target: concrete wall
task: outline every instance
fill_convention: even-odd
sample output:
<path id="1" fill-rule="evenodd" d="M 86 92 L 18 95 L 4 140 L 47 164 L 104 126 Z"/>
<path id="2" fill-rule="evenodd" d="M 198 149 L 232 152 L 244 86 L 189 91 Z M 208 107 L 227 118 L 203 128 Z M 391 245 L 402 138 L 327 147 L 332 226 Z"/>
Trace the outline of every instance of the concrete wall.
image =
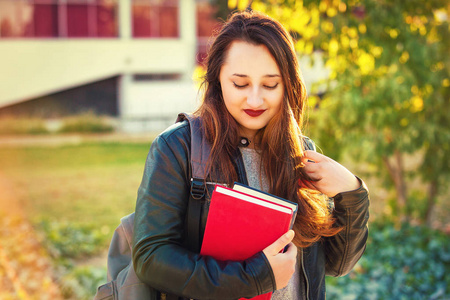
<path id="1" fill-rule="evenodd" d="M 161 114 L 174 115 L 180 110 L 192 110 L 194 106 L 186 106 L 186 104 L 195 102 L 194 86 L 191 78 L 195 65 L 196 41 L 196 8 L 194 0 L 180 0 L 179 13 L 180 38 L 142 39 L 131 38 L 131 2 L 126 0 L 119 1 L 119 37 L 112 39 L 0 39 L 0 108 L 64 90 L 115 76 L 120 76 L 119 93 L 119 116 L 125 119 L 138 117 L 142 119 Z M 180 79 L 173 81 L 157 82 L 135 82 L 132 78 L 133 74 L 180 74 Z"/>

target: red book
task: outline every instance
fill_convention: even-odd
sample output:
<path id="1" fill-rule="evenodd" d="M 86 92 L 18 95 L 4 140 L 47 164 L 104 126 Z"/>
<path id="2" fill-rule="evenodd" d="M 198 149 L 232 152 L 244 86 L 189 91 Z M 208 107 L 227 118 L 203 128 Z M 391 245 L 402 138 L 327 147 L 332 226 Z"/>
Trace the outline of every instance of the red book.
<path id="1" fill-rule="evenodd" d="M 216 186 L 211 198 L 211 202 L 201 250 L 200 254 L 211 256 L 219 260 L 241 261 L 250 257 L 264 249 L 275 241 L 290 229 L 296 212 L 296 203 L 294 212 L 291 202 L 286 202 L 286 205 L 265 199 L 220 186 Z M 270 299 L 272 292 L 252 298 L 257 300 Z"/>

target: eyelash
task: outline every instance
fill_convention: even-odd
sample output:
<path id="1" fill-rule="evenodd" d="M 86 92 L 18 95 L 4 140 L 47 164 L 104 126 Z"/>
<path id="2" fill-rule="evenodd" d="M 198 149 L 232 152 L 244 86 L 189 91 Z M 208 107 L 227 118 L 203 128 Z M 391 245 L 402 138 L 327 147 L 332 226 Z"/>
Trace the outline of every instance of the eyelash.
<path id="1" fill-rule="evenodd" d="M 234 82 L 233 81 L 234 86 L 239 89 L 242 89 L 248 86 L 248 84 L 244 85 L 238 85 Z M 271 90 L 275 89 L 278 85 L 278 83 L 273 86 L 263 86 L 266 88 Z"/>

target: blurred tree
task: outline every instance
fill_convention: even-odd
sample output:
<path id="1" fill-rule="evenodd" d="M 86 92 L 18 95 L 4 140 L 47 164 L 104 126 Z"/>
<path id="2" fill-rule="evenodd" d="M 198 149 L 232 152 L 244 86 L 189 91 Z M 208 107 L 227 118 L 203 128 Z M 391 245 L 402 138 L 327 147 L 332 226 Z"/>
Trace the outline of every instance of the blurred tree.
<path id="1" fill-rule="evenodd" d="M 326 87 L 326 93 L 321 97 L 315 96 L 319 91 L 319 84 L 312 88 L 309 99 L 311 109 L 310 123 L 313 136 L 329 155 L 337 159 L 344 153 L 351 155 L 357 161 L 363 161 L 372 164 L 379 176 L 386 175 L 386 184 L 395 187 L 396 199 L 390 205 L 391 213 L 401 219 L 418 216 L 429 224 L 432 220 L 432 213 L 438 195 L 446 190 L 449 177 L 449 155 L 450 133 L 449 128 L 450 70 L 449 45 L 450 41 L 449 20 L 450 5 L 447 0 L 409 1 L 365 0 L 286 0 L 282 1 L 266 0 L 229 0 L 230 7 L 246 7 L 250 2 L 252 8 L 274 17 L 287 27 L 297 39 L 295 45 L 299 55 L 310 55 L 314 51 L 319 53 L 330 73 L 329 78 L 320 84 Z M 426 201 L 418 206 L 414 189 L 408 186 L 409 179 L 419 179 L 428 186 Z M 420 158 L 417 167 L 411 169 L 405 168 L 404 158 L 411 155 Z"/>

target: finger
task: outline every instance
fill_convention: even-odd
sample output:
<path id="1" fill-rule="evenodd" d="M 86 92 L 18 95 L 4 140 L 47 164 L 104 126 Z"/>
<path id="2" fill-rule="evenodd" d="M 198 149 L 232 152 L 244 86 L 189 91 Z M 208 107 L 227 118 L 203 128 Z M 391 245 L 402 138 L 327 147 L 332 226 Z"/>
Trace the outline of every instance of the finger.
<path id="1" fill-rule="evenodd" d="M 309 150 L 305 150 L 304 153 L 304 159 L 306 159 L 306 163 L 308 160 L 312 160 L 314 162 L 318 162 L 322 161 L 325 157 L 325 156 L 315 151 Z"/>
<path id="2" fill-rule="evenodd" d="M 313 173 L 317 171 L 317 170 L 320 166 L 320 163 L 314 162 L 316 163 L 305 163 L 305 164 L 304 168 L 305 172 L 309 173 Z"/>
<path id="3" fill-rule="evenodd" d="M 272 256 L 276 255 L 287 245 L 292 241 L 294 236 L 294 232 L 293 230 L 289 230 L 288 232 L 283 235 L 277 240 L 273 243 L 264 249 L 263 252 L 267 255 L 272 255 Z"/>

